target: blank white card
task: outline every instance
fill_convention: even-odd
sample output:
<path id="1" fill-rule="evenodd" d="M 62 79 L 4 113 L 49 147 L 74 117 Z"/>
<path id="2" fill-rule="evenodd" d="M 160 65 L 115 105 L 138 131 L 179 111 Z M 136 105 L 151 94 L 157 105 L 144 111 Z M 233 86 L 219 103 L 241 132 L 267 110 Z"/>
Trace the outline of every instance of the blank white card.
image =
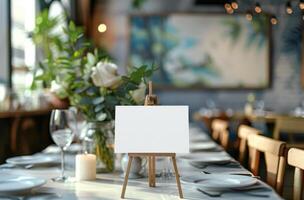
<path id="1" fill-rule="evenodd" d="M 162 152 L 169 153 L 189 153 L 189 111 L 188 106 L 116 106 L 115 123 L 115 153 L 158 153 Z"/>

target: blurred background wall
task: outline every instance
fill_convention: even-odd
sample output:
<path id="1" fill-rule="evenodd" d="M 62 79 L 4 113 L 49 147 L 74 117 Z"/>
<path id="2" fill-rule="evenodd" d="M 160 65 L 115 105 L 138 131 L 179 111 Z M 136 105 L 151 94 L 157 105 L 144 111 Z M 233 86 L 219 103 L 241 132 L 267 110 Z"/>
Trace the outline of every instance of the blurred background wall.
<path id="1" fill-rule="evenodd" d="M 245 105 L 248 93 L 255 93 L 257 100 L 264 100 L 266 109 L 280 112 L 289 112 L 301 103 L 303 96 L 300 77 L 301 65 L 300 57 L 301 49 L 301 33 L 300 29 L 303 23 L 299 12 L 286 17 L 284 4 L 280 4 L 280 1 L 271 1 L 274 5 L 278 4 L 276 7 L 270 6 L 266 0 L 262 7 L 266 9 L 276 13 L 279 23 L 272 27 L 272 65 L 271 72 L 272 82 L 270 88 L 257 90 L 226 90 L 222 89 L 210 90 L 203 89 L 171 90 L 158 90 L 157 92 L 160 98 L 162 104 L 189 104 L 192 111 L 206 105 L 207 100 L 213 100 L 218 107 L 225 109 L 230 108 L 238 110 L 243 108 L 239 105 Z M 141 8 L 135 11 L 131 9 L 131 0 L 112 0 L 107 2 L 107 5 L 100 14 L 101 18 L 100 20 L 108 24 L 107 36 L 100 35 L 100 40 L 97 41 L 107 46 L 111 54 L 118 62 L 123 69 L 127 63 L 128 41 L 128 17 L 130 13 L 138 12 L 157 13 L 180 12 L 223 12 L 223 7 L 208 7 L 207 9 L 195 4 L 195 0 L 182 0 L 184 1 L 168 0 L 164 1 L 160 0 L 148 0 L 143 4 Z M 243 1 L 239 1 L 241 6 Z"/>
<path id="2" fill-rule="evenodd" d="M 300 10 L 294 8 L 294 14 L 290 15 L 286 15 L 285 10 L 285 0 L 266 0 L 261 2 L 263 9 L 266 13 L 274 13 L 278 19 L 278 24 L 272 26 L 271 35 L 268 37 L 272 40 L 271 73 L 271 83 L 269 88 L 256 90 L 240 89 L 226 90 L 228 89 L 195 89 L 189 88 L 181 90 L 171 89 L 158 89 L 157 92 L 160 98 L 162 104 L 188 104 L 194 110 L 206 105 L 206 101 L 212 100 L 218 108 L 225 109 L 241 110 L 247 99 L 249 93 L 255 94 L 256 98 L 264 101 L 266 110 L 270 110 L 282 113 L 288 113 L 301 103 L 304 99 L 303 98 L 301 82 L 301 62 L 300 58 L 302 42 L 301 38 L 303 22 Z M 120 67 L 120 71 L 125 71 L 128 62 L 129 42 L 129 20 L 130 14 L 137 13 L 143 13 L 147 14 L 152 13 L 167 14 L 176 12 L 193 13 L 191 12 L 204 13 L 226 13 L 224 7 L 225 0 L 134 0 L 62 0 L 61 3 L 70 6 L 65 6 L 67 10 L 71 12 L 71 17 L 80 25 L 84 25 L 86 34 L 94 43 L 107 49 Z M 12 82 L 20 88 L 22 92 L 30 86 L 32 75 L 31 71 L 37 63 L 40 52 L 32 44 L 28 46 L 24 39 L 15 36 L 13 30 L 12 39 L 12 58 L 13 71 Z M 5 50 L 0 56 L 0 82 L 6 81 L 10 70 L 2 66 L 9 66 L 7 56 L 9 52 Z M 240 7 L 238 12 L 245 12 L 249 7 L 252 8 L 256 2 L 251 0 L 238 1 Z M 27 64 L 22 63 L 17 67 L 19 60 L 16 58 L 22 50 L 31 48 L 31 51 L 25 51 L 20 57 L 30 57 Z M 7 45 L 7 33 L 5 29 L 1 29 L 0 34 L 4 36 L 1 41 L 1 45 Z M 58 1 L 54 1 L 50 9 L 54 15 L 63 8 L 54 9 L 58 6 Z M 13 16 L 12 29 L 16 31 L 19 27 L 15 26 L 19 19 L 24 19 L 21 14 L 16 13 L 17 22 L 15 24 Z M 107 24 L 107 30 L 103 33 L 98 32 L 98 25 L 102 23 Z M 34 14 L 29 17 L 33 18 L 29 27 L 24 26 L 24 29 L 28 28 L 30 29 L 34 26 L 35 12 L 29 12 Z M 30 2 L 35 3 L 39 2 L 42 11 L 45 6 L 41 2 L 49 2 L 44 0 L 39 1 L 31 0 Z M 23 30 L 21 35 L 29 41 L 28 30 Z M 139 8 L 134 7 L 134 2 L 144 2 Z M 15 76 L 13 72 L 18 70 L 26 75 L 22 75 Z M 23 1 L 14 0 L 11 5 L 22 4 Z M 1 27 L 5 27 L 6 21 L 2 21 L 1 17 L 0 22 Z M 5 15 L 8 11 L 3 10 L 0 15 Z M 239 62 L 246 62 L 241 57 Z M 28 69 L 24 70 L 24 65 L 27 65 Z M 25 43 L 19 48 L 15 43 L 19 45 Z M 8 1 L 1 1 L 1 5 Z M 23 80 L 29 80 L 25 84 Z M 213 5 L 215 1 L 219 4 Z M 30 52 L 31 56 L 25 53 Z M 207 6 L 205 2 L 210 2 Z M 21 5 L 16 5 L 17 9 Z"/>

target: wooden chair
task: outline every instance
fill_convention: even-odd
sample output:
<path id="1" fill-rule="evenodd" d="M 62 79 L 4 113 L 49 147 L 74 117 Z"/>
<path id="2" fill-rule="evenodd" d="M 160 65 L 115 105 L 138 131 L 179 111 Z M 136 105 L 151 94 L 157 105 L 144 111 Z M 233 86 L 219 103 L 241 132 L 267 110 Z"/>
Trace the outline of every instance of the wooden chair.
<path id="1" fill-rule="evenodd" d="M 245 159 L 247 155 L 248 143 L 248 136 L 253 134 L 254 135 L 258 135 L 262 133 L 259 130 L 246 125 L 240 125 L 240 127 L 238 129 L 238 136 L 239 142 L 238 146 L 239 152 L 239 157 L 238 159 L 240 163 L 244 164 Z"/>
<path id="2" fill-rule="evenodd" d="M 248 136 L 249 156 L 249 168 L 253 174 L 257 176 L 259 173 L 260 153 L 264 153 L 266 168 L 267 173 L 266 182 L 276 190 L 280 194 L 282 194 L 284 177 L 286 162 L 286 158 L 285 153 L 286 143 L 281 141 L 276 140 L 259 135 L 252 134 Z"/>
<path id="3" fill-rule="evenodd" d="M 303 181 L 304 175 L 303 177 L 304 163 L 304 150 L 297 149 L 295 148 L 291 148 L 288 152 L 288 164 L 295 167 L 294 178 L 293 195 L 293 199 L 296 200 L 300 200 L 302 199 L 303 191 Z"/>
<path id="4" fill-rule="evenodd" d="M 227 150 L 229 145 L 229 133 L 228 129 L 229 123 L 226 121 L 218 119 L 214 119 L 211 124 L 212 132 L 212 138 L 216 141 L 220 143 L 223 147 L 223 148 Z"/>
<path id="5" fill-rule="evenodd" d="M 296 134 L 304 134 L 304 128 L 303 123 L 304 125 L 304 119 L 302 118 L 291 117 L 285 116 L 287 117 L 279 117 L 276 119 L 275 126 L 273 134 L 273 138 L 279 140 L 280 138 L 280 133 L 285 132 L 283 133 L 288 133 L 289 140 L 288 143 L 290 143 L 291 146 L 295 146 L 304 147 L 304 144 L 296 145 L 293 136 Z"/>

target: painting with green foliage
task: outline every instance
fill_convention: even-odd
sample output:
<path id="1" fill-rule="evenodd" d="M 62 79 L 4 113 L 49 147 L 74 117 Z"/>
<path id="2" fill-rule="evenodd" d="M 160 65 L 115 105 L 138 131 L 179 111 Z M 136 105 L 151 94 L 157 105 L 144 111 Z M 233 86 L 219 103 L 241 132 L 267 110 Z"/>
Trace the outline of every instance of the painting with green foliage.
<path id="1" fill-rule="evenodd" d="M 130 18 L 130 34 L 129 65 L 136 65 L 143 63 L 148 63 L 153 64 L 159 67 L 153 78 L 155 84 L 165 87 L 176 88 L 189 88 L 193 87 L 212 88 L 267 88 L 270 82 L 269 77 L 270 62 L 269 21 L 267 17 L 262 15 L 258 16 L 254 16 L 252 21 L 248 21 L 244 15 L 204 14 L 172 14 L 168 15 L 132 15 Z"/>

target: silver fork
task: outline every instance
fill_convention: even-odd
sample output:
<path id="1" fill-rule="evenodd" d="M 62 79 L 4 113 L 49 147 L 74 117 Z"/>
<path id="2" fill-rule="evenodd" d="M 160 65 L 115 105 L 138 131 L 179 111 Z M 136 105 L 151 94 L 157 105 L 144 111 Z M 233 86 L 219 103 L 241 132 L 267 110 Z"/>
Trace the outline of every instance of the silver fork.
<path id="1" fill-rule="evenodd" d="M 233 192 L 238 192 L 236 191 L 231 190 L 221 191 L 206 191 L 206 190 L 201 188 L 197 188 L 197 190 L 205 194 L 210 197 L 221 197 L 224 193 Z M 266 198 L 270 196 L 267 194 L 260 194 L 245 192 L 241 193 L 249 196 L 264 198 Z"/>

